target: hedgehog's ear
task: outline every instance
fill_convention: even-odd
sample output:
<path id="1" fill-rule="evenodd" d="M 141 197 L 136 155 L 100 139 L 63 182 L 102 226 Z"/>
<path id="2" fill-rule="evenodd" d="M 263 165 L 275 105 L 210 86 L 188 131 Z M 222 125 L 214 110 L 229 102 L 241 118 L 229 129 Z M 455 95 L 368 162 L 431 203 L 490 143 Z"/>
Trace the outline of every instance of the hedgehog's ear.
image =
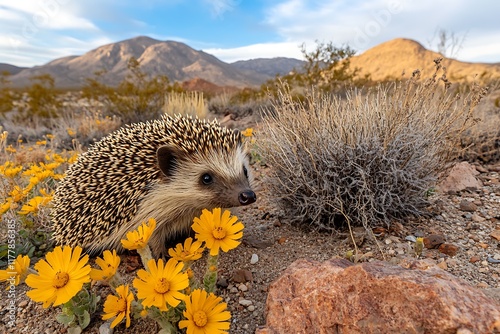
<path id="1" fill-rule="evenodd" d="M 176 147 L 168 145 L 158 147 L 157 151 L 157 155 L 158 165 L 160 169 L 165 176 L 169 177 L 173 175 L 178 165 L 178 161 L 181 155 L 181 153 Z"/>

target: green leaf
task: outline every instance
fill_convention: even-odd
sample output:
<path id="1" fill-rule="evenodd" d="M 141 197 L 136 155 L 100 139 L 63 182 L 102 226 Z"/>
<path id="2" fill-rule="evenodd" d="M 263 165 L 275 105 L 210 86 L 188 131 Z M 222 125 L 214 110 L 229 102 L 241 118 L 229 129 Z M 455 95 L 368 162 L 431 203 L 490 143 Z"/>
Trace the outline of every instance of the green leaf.
<path id="1" fill-rule="evenodd" d="M 80 325 L 84 330 L 90 323 L 90 316 L 89 312 L 85 310 L 84 313 L 82 323 L 81 321 Z"/>
<path id="2" fill-rule="evenodd" d="M 75 320 L 75 315 L 72 314 L 70 315 L 63 313 L 61 313 L 56 316 L 56 319 L 58 322 L 67 326 Z"/>
<path id="3" fill-rule="evenodd" d="M 82 333 L 82 328 L 81 328 L 78 326 L 74 327 L 71 327 L 67 329 L 67 333 L 70 334 L 78 334 Z"/>

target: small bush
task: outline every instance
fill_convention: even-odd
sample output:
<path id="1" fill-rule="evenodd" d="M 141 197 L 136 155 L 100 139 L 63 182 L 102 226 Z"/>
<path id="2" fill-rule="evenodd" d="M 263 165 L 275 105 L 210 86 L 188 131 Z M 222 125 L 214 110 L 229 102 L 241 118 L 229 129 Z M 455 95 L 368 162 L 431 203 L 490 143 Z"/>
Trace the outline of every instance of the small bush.
<path id="1" fill-rule="evenodd" d="M 472 111 L 485 91 L 476 87 L 465 97 L 461 98 L 447 93 L 448 82 L 445 77 L 437 78 L 437 74 L 421 83 L 416 72 L 413 78 L 386 86 L 379 86 L 363 94 L 358 91 L 351 91 L 344 100 L 324 93 L 310 92 L 304 102 L 294 100 L 287 89 L 282 89 L 272 108 L 265 109 L 262 133 L 260 141 L 263 156 L 273 169 L 269 182 L 271 194 L 279 199 L 292 221 L 326 230 L 333 230 L 341 223 L 346 221 L 369 228 L 384 222 L 389 226 L 391 219 L 420 214 L 427 203 L 425 194 L 435 183 L 439 174 L 450 160 L 457 155 L 457 146 L 461 133 L 473 124 Z M 444 80 L 445 88 L 440 84 Z"/>
<path id="2" fill-rule="evenodd" d="M 167 95 L 166 102 L 163 108 L 165 114 L 173 116 L 177 114 L 189 115 L 193 117 L 197 117 L 202 119 L 207 117 L 208 110 L 202 92 L 190 92 L 182 93 L 176 92 L 172 92 Z"/>

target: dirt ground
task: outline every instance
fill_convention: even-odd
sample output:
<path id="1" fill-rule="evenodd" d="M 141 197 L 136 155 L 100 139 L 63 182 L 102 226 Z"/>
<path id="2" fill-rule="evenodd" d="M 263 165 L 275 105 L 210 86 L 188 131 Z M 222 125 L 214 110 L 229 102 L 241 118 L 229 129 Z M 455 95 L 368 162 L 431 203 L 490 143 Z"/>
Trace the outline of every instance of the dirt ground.
<path id="1" fill-rule="evenodd" d="M 406 257 L 414 257 L 412 237 L 440 234 L 450 243 L 458 247 L 457 255 L 451 256 L 441 253 L 436 249 L 425 249 L 422 256 L 434 262 L 442 268 L 489 293 L 498 294 L 500 286 L 500 242 L 490 235 L 495 228 L 500 228 L 500 164 L 482 166 L 479 178 L 484 182 L 484 187 L 451 194 L 436 194 L 431 199 L 428 217 L 393 223 L 392 228 L 377 230 L 377 240 L 372 239 L 362 228 L 355 228 L 355 237 L 359 245 L 359 249 L 365 256 L 362 261 L 383 260 L 396 264 Z M 238 248 L 220 256 L 218 294 L 224 298 L 232 315 L 230 333 L 253 333 L 257 327 L 265 324 L 265 306 L 268 287 L 292 262 L 300 258 L 306 258 L 322 261 L 335 257 L 344 257 L 347 251 L 353 249 L 347 230 L 334 235 L 303 230 L 287 223 L 286 216 L 266 188 L 265 177 L 270 171 L 269 167 L 253 165 L 256 178 L 258 199 L 252 206 L 231 210 L 245 225 L 243 243 Z M 55 316 L 60 310 L 52 308 L 46 309 L 28 299 L 25 294 L 26 286 L 21 284 L 16 292 L 16 327 L 6 328 L 8 313 L 7 297 L 0 300 L 0 328 L 2 333 L 65 333 L 66 329 L 55 321 Z M 114 333 L 156 333 L 160 329 L 153 320 L 132 320 L 132 326 L 126 330 L 122 324 L 114 329 Z M 132 280 L 136 272 L 134 265 L 138 259 L 134 254 L 122 255 L 121 271 L 126 280 Z M 84 333 L 98 333 L 103 322 L 97 314 Z M 464 211 L 459 208 L 463 200 L 476 204 L 476 211 Z M 109 291 L 108 287 L 99 287 L 103 300 Z M 246 274 L 247 279 L 251 272 L 251 281 L 239 283 Z M 203 271 L 203 258 L 200 262 L 199 272 Z M 1 284 L 0 289 L 5 292 L 5 284 Z"/>

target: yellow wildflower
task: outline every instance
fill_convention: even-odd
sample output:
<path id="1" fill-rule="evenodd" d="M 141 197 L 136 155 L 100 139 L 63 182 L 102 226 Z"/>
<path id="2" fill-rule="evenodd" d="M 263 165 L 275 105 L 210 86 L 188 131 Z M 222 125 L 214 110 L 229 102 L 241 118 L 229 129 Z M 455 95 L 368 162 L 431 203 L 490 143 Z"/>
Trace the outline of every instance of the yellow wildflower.
<path id="1" fill-rule="evenodd" d="M 9 280 L 10 282 L 14 277 L 14 285 L 16 286 L 23 282 L 28 274 L 28 270 L 30 263 L 30 259 L 27 255 L 23 256 L 24 255 L 19 254 L 14 262 L 8 266 L 7 270 L 0 270 L 0 281 L 5 281 Z"/>
<path id="2" fill-rule="evenodd" d="M 187 274 L 182 272 L 183 264 L 171 258 L 164 266 L 163 260 L 159 258 L 158 263 L 152 258 L 147 264 L 148 271 L 142 269 L 137 272 L 138 278 L 133 279 L 133 285 L 137 290 L 137 297 L 142 300 L 142 306 L 147 307 L 155 306 L 162 311 L 167 311 L 167 304 L 175 308 L 186 296 L 181 291 L 188 287 L 189 283 Z"/>
<path id="3" fill-rule="evenodd" d="M 122 239 L 121 242 L 123 247 L 129 250 L 134 250 L 141 249 L 147 246 L 149 240 L 153 232 L 156 227 L 156 223 L 155 219 L 151 218 L 148 221 L 148 225 L 144 222 L 139 226 L 137 230 L 131 231 L 126 233 L 126 239 Z"/>
<path id="4" fill-rule="evenodd" d="M 45 259 L 40 260 L 34 267 L 38 274 L 29 274 L 26 280 L 26 284 L 34 290 L 26 291 L 26 295 L 36 302 L 43 302 L 44 309 L 51 305 L 56 306 L 66 303 L 72 298 L 81 290 L 84 283 L 90 282 L 90 277 L 89 275 L 91 268 L 88 264 L 88 254 L 80 258 L 83 249 L 77 245 L 74 249 L 68 246 L 63 247 L 58 246 L 51 252 L 47 253 Z"/>
<path id="5" fill-rule="evenodd" d="M 132 303 L 135 299 L 133 294 L 129 290 L 129 285 L 121 285 L 116 288 L 116 292 L 118 296 L 113 295 L 109 295 L 104 303 L 104 310 L 105 314 L 101 316 L 103 320 L 107 320 L 116 317 L 112 322 L 110 326 L 112 329 L 116 326 L 126 317 L 126 328 L 130 327 L 131 320 L 130 316 L 131 306 Z"/>
<path id="6" fill-rule="evenodd" d="M 179 322 L 179 329 L 187 328 L 186 333 L 189 334 L 214 334 L 227 333 L 230 327 L 230 321 L 231 315 L 229 311 L 227 311 L 227 304 L 223 302 L 221 297 L 218 297 L 212 293 L 208 294 L 205 290 L 195 289 L 186 300 L 186 308 L 183 312 L 183 314 L 186 319 Z"/>
<path id="7" fill-rule="evenodd" d="M 191 228 L 196 232 L 195 236 L 197 240 L 205 242 L 207 248 L 210 249 L 210 255 L 214 256 L 219 254 L 219 248 L 226 252 L 237 247 L 241 243 L 240 239 L 242 238 L 244 225 L 240 222 L 236 216 L 231 216 L 229 211 L 225 210 L 221 216 L 221 208 L 216 208 L 211 212 L 205 209 L 204 209 L 201 216 L 194 218 L 194 223 Z"/>

